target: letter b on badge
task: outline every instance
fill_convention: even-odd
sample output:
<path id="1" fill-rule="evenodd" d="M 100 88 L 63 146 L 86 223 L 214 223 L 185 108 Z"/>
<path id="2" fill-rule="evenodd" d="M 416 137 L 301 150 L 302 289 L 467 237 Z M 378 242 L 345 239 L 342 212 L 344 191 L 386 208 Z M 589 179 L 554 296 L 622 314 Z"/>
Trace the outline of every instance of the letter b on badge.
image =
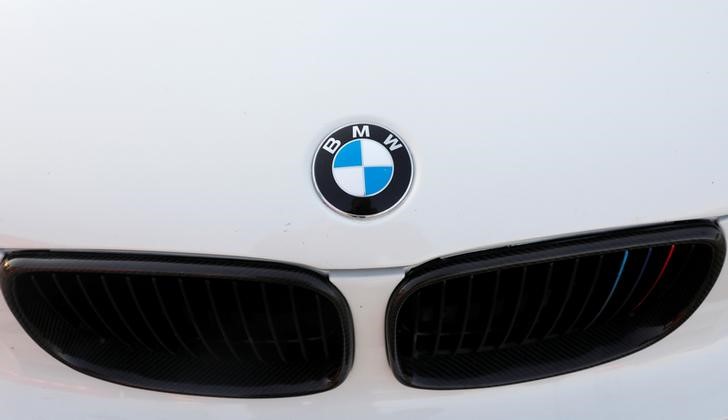
<path id="1" fill-rule="evenodd" d="M 323 144 L 322 148 L 332 154 L 335 154 L 338 149 L 341 145 L 341 141 L 338 141 L 332 137 L 327 140 Z"/>

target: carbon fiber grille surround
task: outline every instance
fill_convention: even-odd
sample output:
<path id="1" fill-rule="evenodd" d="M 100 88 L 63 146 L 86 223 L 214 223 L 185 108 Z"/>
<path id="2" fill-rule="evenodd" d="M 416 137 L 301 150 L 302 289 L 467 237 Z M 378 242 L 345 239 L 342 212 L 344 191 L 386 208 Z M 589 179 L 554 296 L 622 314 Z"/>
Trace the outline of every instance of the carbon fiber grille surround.
<path id="1" fill-rule="evenodd" d="M 340 384 L 348 374 L 353 360 L 353 333 L 350 311 L 342 295 L 325 277 L 315 272 L 281 264 L 233 260 L 144 255 L 21 251 L 5 255 L 0 273 L 3 293 L 12 311 L 32 338 L 49 353 L 74 369 L 105 380 L 141 388 L 187 394 L 232 397 L 274 397 L 306 394 L 328 390 Z"/>
<path id="2" fill-rule="evenodd" d="M 567 373 L 613 360 L 651 345 L 671 332 L 690 316 L 710 290 L 723 264 L 725 245 L 721 230 L 711 221 L 695 221 L 591 235 L 475 253 L 432 261 L 410 270 L 390 298 L 386 320 L 388 358 L 397 379 L 404 384 L 420 388 L 439 389 L 473 388 L 509 384 Z"/>

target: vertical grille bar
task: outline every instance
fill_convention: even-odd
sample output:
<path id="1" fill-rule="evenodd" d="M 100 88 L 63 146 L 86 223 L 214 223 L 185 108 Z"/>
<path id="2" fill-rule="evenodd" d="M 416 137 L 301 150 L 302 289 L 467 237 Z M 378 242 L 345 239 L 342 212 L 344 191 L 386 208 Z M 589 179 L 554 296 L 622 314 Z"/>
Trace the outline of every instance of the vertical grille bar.
<path id="1" fill-rule="evenodd" d="M 289 285 L 288 290 L 288 294 L 292 310 L 293 316 L 292 316 L 296 333 L 302 356 L 303 356 L 304 360 L 308 361 L 308 357 L 307 353 L 304 339 L 302 334 L 301 329 L 298 313 L 296 305 L 296 301 L 294 295 L 293 287 Z"/>
<path id="2" fill-rule="evenodd" d="M 433 351 L 433 355 L 437 354 L 442 334 L 442 328 L 445 316 L 445 310 L 447 283 L 447 281 L 443 281 L 441 289 L 439 309 L 438 318 L 437 331 L 435 337 L 435 341 Z"/>
<path id="3" fill-rule="evenodd" d="M 178 278 L 177 280 L 183 299 L 188 319 L 192 325 L 195 331 L 198 338 L 203 346 L 212 357 L 219 360 L 220 358 L 218 354 L 214 351 L 206 339 L 198 324 L 191 306 L 185 286 L 182 278 Z"/>
<path id="4" fill-rule="evenodd" d="M 477 351 L 480 351 L 485 345 L 490 334 L 495 314 L 497 303 L 500 282 L 501 276 L 501 272 L 499 269 L 496 273 L 496 277 L 493 283 L 493 292 L 490 303 L 490 309 L 485 328 L 481 339 L 479 345 L 478 343 Z"/>
<path id="5" fill-rule="evenodd" d="M 689 246 L 688 250 L 684 259 L 683 263 L 678 271 L 677 277 L 681 277 L 684 273 L 684 272 L 689 265 L 695 251 L 696 246 L 694 244 Z"/>
<path id="6" fill-rule="evenodd" d="M 522 275 L 520 279 L 518 295 L 514 310 L 507 330 L 499 345 L 496 346 L 497 349 L 505 345 L 508 341 L 510 337 L 517 320 L 523 300 L 526 281 L 528 267 L 524 266 L 522 269 Z"/>
<path id="7" fill-rule="evenodd" d="M 572 322 L 569 326 L 566 331 L 567 334 L 573 331 L 576 326 L 580 320 L 585 311 L 589 305 L 592 296 L 601 275 L 604 258 L 604 254 L 601 254 L 599 257 L 596 268 L 587 294 L 582 305 L 578 313 L 574 318 Z"/>
<path id="8" fill-rule="evenodd" d="M 100 335 L 98 332 L 85 317 L 80 312 L 76 307 L 76 305 L 72 302 L 59 282 L 55 273 L 54 272 L 51 276 L 54 284 L 58 290 L 63 299 L 67 306 L 74 314 L 79 320 L 79 321 L 95 334 Z"/>
<path id="9" fill-rule="evenodd" d="M 35 274 L 31 274 L 29 277 L 35 289 L 42 298 L 45 301 L 51 306 L 56 313 L 60 314 L 62 311 L 57 308 L 57 304 L 52 300 L 47 297 L 46 294 L 38 283 Z"/>
<path id="10" fill-rule="evenodd" d="M 542 297 L 535 315 L 534 314 L 533 320 L 523 339 L 520 344 L 522 344 L 529 340 L 534 329 L 541 319 L 540 316 L 543 310 L 546 305 L 548 299 L 552 276 L 553 275 L 554 263 L 553 262 L 549 263 L 546 279 L 543 290 Z"/>
<path id="11" fill-rule="evenodd" d="M 260 283 L 260 290 L 262 295 L 262 299 L 267 320 L 268 329 L 280 360 L 286 363 L 286 358 L 282 349 L 271 314 L 270 307 L 266 290 L 266 287 L 264 283 Z"/>
<path id="12" fill-rule="evenodd" d="M 625 250 L 621 264 L 615 280 L 608 295 L 598 311 L 594 316 L 590 322 L 586 325 L 585 329 L 590 328 L 600 317 L 612 298 L 616 289 L 619 284 L 623 274 L 629 255 L 629 250 Z"/>
<path id="13" fill-rule="evenodd" d="M 205 283 L 207 294 L 212 310 L 213 315 L 217 325 L 218 329 L 221 334 L 226 345 L 230 351 L 233 357 L 237 360 L 241 360 L 230 339 L 229 338 L 221 320 L 217 305 L 210 286 L 210 280 L 206 280 Z"/>
<path id="14" fill-rule="evenodd" d="M 151 277 L 152 284 L 155 292 L 155 296 L 157 297 L 157 301 L 164 316 L 172 332 L 176 339 L 188 354 L 195 357 L 196 355 L 187 345 L 175 326 L 174 322 L 170 316 L 165 303 L 165 299 L 163 299 L 159 290 L 156 277 Z"/>
<path id="15" fill-rule="evenodd" d="M 626 297 L 623 300 L 619 307 L 615 310 L 611 318 L 613 319 L 620 314 L 622 310 L 627 304 L 631 299 L 634 293 L 638 287 L 641 283 L 644 276 L 646 270 L 650 261 L 651 256 L 653 253 L 653 248 L 649 247 L 644 259 L 638 275 Z"/>
<path id="16" fill-rule="evenodd" d="M 659 283 L 663 277 L 665 273 L 667 268 L 670 263 L 676 248 L 675 244 L 672 244 L 669 249 L 668 253 L 658 275 L 655 280 L 639 302 L 633 307 L 632 312 L 633 312 L 639 308 L 651 294 L 655 288 Z"/>
<path id="17" fill-rule="evenodd" d="M 152 348 L 139 337 L 131 326 L 122 312 L 109 288 L 107 280 L 105 276 L 101 275 L 99 278 L 102 284 L 102 286 L 110 303 L 111 303 L 112 307 L 122 323 L 127 330 L 138 343 L 148 351 L 152 351 Z"/>
<path id="18" fill-rule="evenodd" d="M 579 266 L 580 259 L 576 258 L 574 261 L 573 266 L 569 280 L 568 288 L 559 310 L 556 316 L 553 321 L 551 326 L 544 335 L 544 337 L 549 337 L 553 333 L 562 317 L 566 308 L 569 303 L 575 286 L 576 278 Z"/>
<path id="19" fill-rule="evenodd" d="M 323 316 L 323 311 L 321 305 L 321 299 L 317 294 L 315 297 L 316 302 L 317 314 L 317 318 L 319 322 L 319 326 L 324 354 L 325 354 L 325 358 L 329 358 L 329 346 L 327 338 L 326 329 Z"/>
<path id="20" fill-rule="evenodd" d="M 417 344 L 420 334 L 420 319 L 422 315 L 421 310 L 421 302 L 422 298 L 421 296 L 421 292 L 417 292 L 414 298 L 415 300 L 414 323 L 412 338 L 412 357 L 416 358 L 418 353 L 417 350 Z"/>
<path id="21" fill-rule="evenodd" d="M 245 334 L 250 347 L 253 353 L 258 361 L 263 361 L 263 358 L 259 352 L 255 342 L 251 334 L 249 326 L 244 311 L 241 301 L 237 283 L 233 283 L 233 293 L 235 298 L 236 304 L 243 328 Z"/>
<path id="22" fill-rule="evenodd" d="M 465 307 L 461 329 L 457 344 L 453 353 L 457 354 L 460 350 L 462 346 L 465 335 L 466 335 L 468 323 L 470 316 L 470 312 L 472 297 L 473 275 L 469 275 L 467 282 L 467 292 L 465 300 Z"/>
<path id="23" fill-rule="evenodd" d="M 83 283 L 79 274 L 76 274 L 75 277 L 77 283 L 82 293 L 85 298 L 88 305 L 90 306 L 100 322 L 101 322 L 107 331 L 117 340 L 121 343 L 128 347 L 131 345 L 119 335 L 115 331 L 107 322 L 104 317 L 96 306 L 93 300 L 89 295 L 87 290 Z"/>
<path id="24" fill-rule="evenodd" d="M 129 276 L 125 276 L 125 280 L 126 284 L 134 302 L 134 304 L 144 323 L 147 328 L 158 343 L 164 350 L 173 355 L 176 355 L 164 342 L 157 333 L 155 329 L 152 325 L 149 319 L 142 308 L 133 286 L 131 280 Z"/>

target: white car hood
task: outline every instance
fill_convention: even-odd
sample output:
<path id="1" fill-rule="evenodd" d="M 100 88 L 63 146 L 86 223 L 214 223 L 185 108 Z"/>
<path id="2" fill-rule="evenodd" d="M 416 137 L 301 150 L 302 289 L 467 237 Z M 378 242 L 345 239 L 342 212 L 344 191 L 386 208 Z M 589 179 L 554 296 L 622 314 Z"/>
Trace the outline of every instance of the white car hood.
<path id="1" fill-rule="evenodd" d="M 206 3 L 163 0 L 100 2 L 30 0 L 0 4 L 0 178 L 4 184 L 0 204 L 0 248 L 108 249 L 226 255 L 285 261 L 329 270 L 406 266 L 449 254 L 593 230 L 728 214 L 728 71 L 726 3 L 610 1 L 586 5 L 576 2 L 316 2 L 280 1 Z M 412 191 L 400 207 L 378 218 L 357 220 L 334 213 L 317 196 L 310 174 L 315 148 L 327 133 L 344 124 L 362 121 L 383 124 L 406 140 L 416 164 Z"/>

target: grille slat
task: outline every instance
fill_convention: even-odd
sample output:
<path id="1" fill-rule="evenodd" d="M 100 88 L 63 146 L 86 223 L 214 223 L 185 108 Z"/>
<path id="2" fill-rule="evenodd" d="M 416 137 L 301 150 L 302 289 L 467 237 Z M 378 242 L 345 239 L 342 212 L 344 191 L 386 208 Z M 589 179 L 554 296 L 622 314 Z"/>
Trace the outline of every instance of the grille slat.
<path id="1" fill-rule="evenodd" d="M 453 257 L 434 261 L 412 269 L 394 293 L 387 311 L 387 337 L 390 362 L 398 379 L 405 384 L 426 388 L 447 389 L 499 385 L 550 376 L 584 368 L 623 356 L 653 343 L 673 330 L 690 315 L 710 289 L 722 265 L 725 249 L 722 233 L 713 222 L 699 221 L 593 235 Z"/>
<path id="2" fill-rule="evenodd" d="M 583 301 L 577 314 L 573 319 L 571 323 L 566 329 L 566 334 L 572 332 L 577 326 L 582 317 L 589 306 L 590 301 L 594 293 L 597 284 L 599 280 L 602 273 L 602 267 L 604 260 L 604 255 L 600 255 L 590 283 L 588 291 Z"/>
<path id="3" fill-rule="evenodd" d="M 32 338 L 54 357 L 80 371 L 110 381 L 143 388 L 187 394 L 236 397 L 262 397 L 300 395 L 331 389 L 341 383 L 350 369 L 353 357 L 353 337 L 351 316 L 343 296 L 322 275 L 308 270 L 272 263 L 167 256 L 36 251 L 19 251 L 6 254 L 0 273 L 0 285 L 12 311 Z"/>
<path id="4" fill-rule="evenodd" d="M 94 333 L 98 335 L 98 333 L 91 323 L 82 315 L 76 306 L 71 300 L 59 282 L 55 273 L 52 276 L 53 283 L 62 297 L 67 306 L 73 313 L 82 324 Z"/>
<path id="5" fill-rule="evenodd" d="M 233 283 L 233 293 L 236 303 L 237 310 L 240 317 L 244 333 L 246 337 L 251 350 L 255 357 L 259 362 L 264 360 L 261 356 L 255 343 L 252 337 L 248 324 L 247 319 L 244 313 L 243 306 L 241 303 L 240 296 L 237 283 Z"/>
<path id="6" fill-rule="evenodd" d="M 205 349 L 209 355 L 215 359 L 220 360 L 220 356 L 215 352 L 203 333 L 195 316 L 192 306 L 188 297 L 188 292 L 182 278 L 177 278 L 178 283 L 186 310 L 187 319 L 188 319 L 193 327 L 196 334 L 196 337 Z"/>
<path id="7" fill-rule="evenodd" d="M 454 354 L 458 354 L 463 344 L 463 341 L 466 335 L 467 331 L 468 322 L 470 317 L 470 312 L 472 297 L 472 289 L 473 277 L 472 275 L 468 277 L 467 286 L 467 293 L 465 299 L 465 309 L 462 324 L 458 341 L 457 345 L 454 351 Z"/>
<path id="8" fill-rule="evenodd" d="M 669 249 L 663 263 L 657 276 L 654 281 L 644 294 L 642 298 L 638 302 L 632 309 L 633 312 L 638 309 L 652 293 L 654 289 L 659 283 L 662 279 L 672 259 L 672 257 L 676 248 L 675 244 L 672 244 Z"/>
<path id="9" fill-rule="evenodd" d="M 483 349 L 489 337 L 491 330 L 496 311 L 497 305 L 498 294 L 499 290 L 500 282 L 501 271 L 497 271 L 496 274 L 495 280 L 493 284 L 493 291 L 491 296 L 490 309 L 488 313 L 487 323 L 485 328 L 481 339 L 477 348 L 477 352 Z"/>
<path id="10" fill-rule="evenodd" d="M 417 294 L 415 298 L 415 302 L 416 308 L 414 318 L 414 325 L 412 337 L 412 349 L 411 356 L 416 358 L 417 352 L 418 344 L 417 342 L 420 334 L 419 329 L 421 314 L 421 294 Z"/>
<path id="11" fill-rule="evenodd" d="M 570 274 L 568 288 L 565 296 L 561 303 L 560 308 L 551 326 L 543 336 L 545 338 L 551 336 L 554 331 L 561 320 L 566 308 L 570 304 L 573 291 L 575 286 L 577 275 L 579 268 L 580 258 L 575 258 L 573 263 L 573 267 Z"/>
<path id="12" fill-rule="evenodd" d="M 552 279 L 554 267 L 554 263 L 552 262 L 548 264 L 548 269 L 541 299 L 537 310 L 532 322 L 520 344 L 527 342 L 530 338 L 536 326 L 541 320 L 540 316 L 548 301 L 549 297 L 549 288 Z"/>
<path id="13" fill-rule="evenodd" d="M 271 315 L 271 311 L 265 284 L 261 283 L 260 286 L 260 290 L 265 313 L 267 321 L 268 331 L 272 338 L 272 342 L 274 345 L 278 355 L 281 361 L 286 362 L 286 357 L 283 351 L 280 340 L 278 339 L 278 335 Z"/>
<path id="14" fill-rule="evenodd" d="M 62 311 L 57 308 L 53 300 L 47 297 L 47 296 L 40 286 L 38 285 L 35 274 L 29 274 L 29 278 L 39 296 L 52 308 L 55 313 L 60 314 Z"/>
<path id="15" fill-rule="evenodd" d="M 293 319 L 298 343 L 304 360 L 308 361 L 308 358 L 305 341 L 303 337 L 296 304 L 296 300 L 294 296 L 293 288 L 290 285 L 288 288 L 288 294 L 290 303 L 292 310 L 293 315 Z"/>
<path id="16" fill-rule="evenodd" d="M 109 285 L 105 276 L 101 274 L 100 279 L 107 297 L 112 307 L 115 311 L 122 323 L 126 329 L 137 342 L 147 350 L 152 350 L 152 348 L 146 343 L 135 333 L 135 329 L 131 327 L 129 323 L 119 307 L 114 296 L 109 289 Z"/>
<path id="17" fill-rule="evenodd" d="M 105 328 L 112 336 L 127 347 L 132 346 L 126 340 L 121 337 L 121 335 L 116 332 L 107 321 L 99 309 L 96 305 L 86 289 L 80 276 L 78 273 L 75 277 L 77 283 L 86 301 Z"/>
<path id="18" fill-rule="evenodd" d="M 623 274 L 629 255 L 629 250 L 625 250 L 621 265 L 609 293 L 603 303 L 594 317 L 587 324 L 584 328 L 587 329 L 593 325 L 597 321 L 604 311 L 612 298 L 618 286 Z"/>
<path id="19" fill-rule="evenodd" d="M 504 336 L 496 348 L 500 348 L 507 344 L 510 338 L 517 321 L 520 311 L 524 295 L 526 284 L 527 272 L 527 267 L 523 267 L 521 270 L 520 282 L 519 283 L 517 298 L 513 312 L 509 322 L 508 327 Z"/>
<path id="20" fill-rule="evenodd" d="M 327 339 L 326 327 L 324 322 L 323 313 L 321 305 L 321 299 L 317 294 L 315 297 L 317 316 L 318 321 L 319 325 L 319 330 L 321 338 L 321 342 L 325 357 L 328 358 L 329 356 L 329 347 Z"/>
<path id="21" fill-rule="evenodd" d="M 216 323 L 219 331 L 225 343 L 231 354 L 237 361 L 241 360 L 234 346 L 229 338 L 222 321 L 217 307 L 216 300 L 213 296 L 212 289 L 210 285 L 210 280 L 205 280 L 205 286 L 210 305 L 212 309 L 212 313 Z"/>
<path id="22" fill-rule="evenodd" d="M 170 328 L 170 329 L 177 341 L 184 350 L 188 354 L 195 357 L 196 355 L 189 347 L 184 340 L 176 327 L 174 322 L 167 309 L 167 305 L 161 295 L 156 277 L 152 276 L 151 281 L 154 289 L 155 295 L 161 311 Z"/>
<path id="23" fill-rule="evenodd" d="M 440 343 L 442 336 L 442 331 L 443 323 L 445 319 L 445 303 L 447 287 L 447 282 L 443 280 L 442 284 L 440 296 L 441 296 L 439 303 L 438 312 L 437 331 L 435 337 L 434 347 L 432 352 L 434 356 L 437 354 Z"/>
<path id="24" fill-rule="evenodd" d="M 127 286 L 135 306 L 145 325 L 158 344 L 166 351 L 171 354 L 175 355 L 174 351 L 171 350 L 164 342 L 157 333 L 155 329 L 147 316 L 144 311 L 138 299 L 135 291 L 129 276 L 125 276 L 124 280 Z"/>
<path id="25" fill-rule="evenodd" d="M 653 248 L 649 247 L 646 253 L 640 269 L 638 274 L 626 297 L 612 315 L 610 319 L 611 320 L 618 315 L 619 315 L 624 308 L 631 300 L 634 294 L 634 293 L 641 284 L 652 255 L 653 253 Z"/>

